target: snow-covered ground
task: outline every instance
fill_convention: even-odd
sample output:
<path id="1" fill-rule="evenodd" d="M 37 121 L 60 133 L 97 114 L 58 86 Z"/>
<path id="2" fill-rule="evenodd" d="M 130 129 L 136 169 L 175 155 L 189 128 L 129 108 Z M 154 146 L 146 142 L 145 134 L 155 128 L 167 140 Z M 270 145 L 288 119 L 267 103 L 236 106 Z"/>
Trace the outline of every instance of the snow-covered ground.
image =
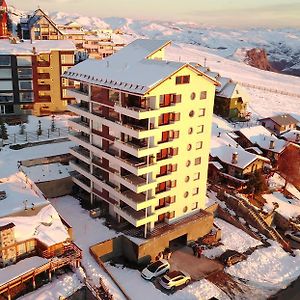
<path id="1" fill-rule="evenodd" d="M 60 296 L 67 297 L 71 295 L 83 286 L 83 284 L 78 278 L 77 274 L 68 273 L 62 275 L 57 278 L 53 277 L 52 282 L 48 283 L 37 290 L 33 292 L 19 298 L 17 299 L 28 300 L 57 300 Z"/>
<path id="2" fill-rule="evenodd" d="M 221 300 L 225 300 L 230 299 L 220 289 L 210 282 L 204 279 L 193 283 L 181 290 L 176 292 L 172 295 L 167 295 L 163 293 L 154 286 L 152 282 L 144 280 L 141 276 L 140 271 L 124 268 L 121 266 L 112 266 L 108 263 L 105 265 L 108 269 L 118 281 L 122 283 L 128 294 L 133 300 L 143 299 L 146 300 L 151 300 L 155 299 L 160 300 L 170 299 L 175 300 L 193 300 L 197 299 L 206 300 L 215 297 Z"/>
<path id="3" fill-rule="evenodd" d="M 70 173 L 71 169 L 69 165 L 64 165 L 60 163 L 53 163 L 51 164 L 47 164 L 39 165 L 28 167 L 22 166 L 22 170 L 32 181 L 37 182 L 43 182 L 65 178 L 70 176 L 69 171 Z"/>
<path id="4" fill-rule="evenodd" d="M 277 290 L 283 289 L 293 281 L 299 277 L 300 273 L 300 250 L 295 251 L 296 256 L 294 257 L 282 249 L 277 243 L 270 241 L 273 244 L 267 248 L 262 248 L 255 251 L 244 261 L 230 267 L 225 271 L 233 276 L 245 279 L 253 283 L 258 287 L 265 287 Z"/>
<path id="5" fill-rule="evenodd" d="M 202 251 L 204 255 L 210 258 L 214 258 L 219 256 L 227 250 L 236 250 L 241 253 L 247 250 L 252 247 L 255 247 L 262 244 L 261 242 L 253 238 L 243 231 L 230 224 L 223 220 L 215 217 L 215 223 L 222 231 L 222 235 L 221 242 L 223 245 Z"/>
<path id="6" fill-rule="evenodd" d="M 293 199 L 286 198 L 282 193 L 278 192 L 274 192 L 270 194 L 264 194 L 263 197 L 267 202 L 264 207 L 268 210 L 271 211 L 274 207 L 272 203 L 276 202 L 280 206 L 275 210 L 279 213 L 289 219 L 290 218 L 296 217 L 300 215 L 300 200 L 292 198 Z"/>

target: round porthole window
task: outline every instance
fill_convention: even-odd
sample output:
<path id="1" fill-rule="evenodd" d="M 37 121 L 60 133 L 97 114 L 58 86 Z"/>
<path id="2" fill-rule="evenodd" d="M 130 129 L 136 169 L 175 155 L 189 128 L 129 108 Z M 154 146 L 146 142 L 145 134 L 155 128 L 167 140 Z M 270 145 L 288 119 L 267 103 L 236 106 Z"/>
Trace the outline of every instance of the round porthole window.
<path id="1" fill-rule="evenodd" d="M 191 161 L 189 159 L 186 163 L 186 167 L 189 167 L 191 163 Z"/>
<path id="2" fill-rule="evenodd" d="M 185 182 L 189 182 L 190 178 L 191 177 L 187 176 L 185 178 Z"/>
<path id="3" fill-rule="evenodd" d="M 186 213 L 188 209 L 188 207 L 186 205 L 183 209 L 183 212 Z"/>
<path id="4" fill-rule="evenodd" d="M 196 98 L 196 93 L 194 92 L 192 92 L 190 97 L 192 101 L 193 100 Z"/>
<path id="5" fill-rule="evenodd" d="M 193 128 L 191 126 L 188 130 L 188 134 L 192 134 L 193 132 Z"/>
<path id="6" fill-rule="evenodd" d="M 192 109 L 189 114 L 190 117 L 193 117 L 195 113 Z"/>
<path id="7" fill-rule="evenodd" d="M 192 145 L 190 144 L 188 144 L 187 149 L 189 152 L 192 148 Z"/>
<path id="8" fill-rule="evenodd" d="M 184 193 L 184 198 L 187 198 L 189 194 L 187 191 Z"/>

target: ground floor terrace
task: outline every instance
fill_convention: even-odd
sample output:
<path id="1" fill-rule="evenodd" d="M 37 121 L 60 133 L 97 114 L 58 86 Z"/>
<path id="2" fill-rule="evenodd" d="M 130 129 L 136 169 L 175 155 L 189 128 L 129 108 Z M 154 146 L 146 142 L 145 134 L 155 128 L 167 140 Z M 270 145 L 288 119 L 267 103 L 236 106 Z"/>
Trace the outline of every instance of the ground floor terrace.
<path id="1" fill-rule="evenodd" d="M 30 291 L 34 290 L 43 284 L 43 283 L 51 281 L 53 273 L 58 270 L 65 267 L 79 267 L 80 261 L 82 257 L 82 252 L 80 248 L 73 243 L 72 243 L 66 247 L 64 253 L 58 257 L 54 257 L 50 259 L 43 257 L 36 256 L 30 257 L 20 261 L 16 264 L 2 269 L 0 269 L 0 299 L 15 299 L 19 296 Z"/>

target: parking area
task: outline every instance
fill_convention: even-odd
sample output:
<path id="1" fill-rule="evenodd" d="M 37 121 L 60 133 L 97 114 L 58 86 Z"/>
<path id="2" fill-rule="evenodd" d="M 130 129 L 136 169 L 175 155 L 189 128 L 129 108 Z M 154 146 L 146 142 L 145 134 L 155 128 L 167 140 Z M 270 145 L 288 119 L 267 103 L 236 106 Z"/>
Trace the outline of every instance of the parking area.
<path id="1" fill-rule="evenodd" d="M 193 252 L 190 247 L 186 246 L 186 247 L 181 248 L 174 252 L 173 253 L 169 262 L 171 266 L 171 271 L 176 270 L 180 270 L 186 272 L 191 276 L 192 280 L 199 280 L 213 273 L 223 270 L 224 268 L 223 264 L 216 260 L 209 259 L 202 255 L 200 259 L 199 257 L 193 256 Z"/>

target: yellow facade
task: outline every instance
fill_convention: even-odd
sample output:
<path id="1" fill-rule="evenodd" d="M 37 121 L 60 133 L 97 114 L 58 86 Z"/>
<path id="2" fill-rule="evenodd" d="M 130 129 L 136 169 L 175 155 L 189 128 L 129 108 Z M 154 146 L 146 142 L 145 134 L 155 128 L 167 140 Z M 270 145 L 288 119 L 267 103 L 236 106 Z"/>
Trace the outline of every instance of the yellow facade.
<path id="1" fill-rule="evenodd" d="M 46 53 L 38 55 L 37 58 L 38 62 L 41 61 L 49 61 L 49 66 L 37 67 L 37 74 L 49 74 L 50 79 L 38 79 L 38 100 L 34 104 L 34 109 L 33 114 L 38 116 L 53 113 L 58 113 L 66 111 L 68 103 L 66 99 L 63 99 L 63 82 L 61 76 L 65 67 L 65 69 L 70 68 L 61 66 L 62 62 L 62 55 L 60 51 L 56 50 L 57 51 L 51 51 L 51 53 Z M 74 63 L 74 54 L 67 54 L 72 61 L 69 60 L 68 63 Z M 50 96 L 51 102 L 39 100 L 43 98 Z M 50 86 L 49 90 L 44 90 L 43 86 Z M 49 59 L 46 58 L 49 57 Z"/>

